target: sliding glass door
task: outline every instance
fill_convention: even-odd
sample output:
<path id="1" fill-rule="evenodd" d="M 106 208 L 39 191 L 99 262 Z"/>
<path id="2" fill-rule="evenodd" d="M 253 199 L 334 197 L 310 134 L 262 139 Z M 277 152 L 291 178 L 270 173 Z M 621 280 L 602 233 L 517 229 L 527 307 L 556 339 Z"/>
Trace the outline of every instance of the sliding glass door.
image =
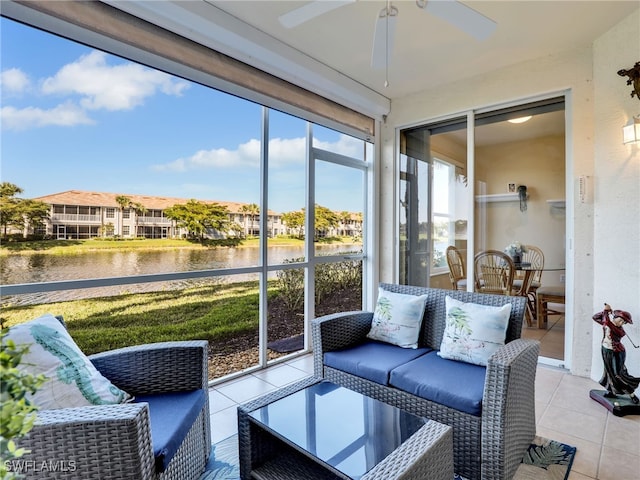
<path id="1" fill-rule="evenodd" d="M 457 119 L 443 124 L 422 126 L 401 131 L 400 135 L 399 210 L 399 283 L 415 285 L 443 287 L 449 287 L 448 271 L 445 254 L 448 246 L 453 245 L 460 249 L 464 255 L 466 248 L 468 218 L 466 204 L 467 181 L 466 176 L 466 119 Z"/>
<path id="2" fill-rule="evenodd" d="M 483 250 L 504 251 L 511 244 L 518 243 L 542 251 L 544 263 L 538 283 L 546 285 L 562 285 L 565 281 L 565 191 L 566 179 L 564 96 L 497 109 L 473 112 L 469 115 L 402 129 L 399 133 L 398 182 L 398 278 L 400 283 L 452 289 L 444 252 L 448 246 L 456 246 L 465 260 L 468 290 L 474 290 L 474 256 Z M 565 332 L 564 315 L 549 318 L 539 329 L 536 321 L 535 296 L 523 335 L 528 334 L 533 338 L 547 338 L 542 344 L 541 356 L 562 362 L 564 358 Z M 473 132 L 468 130 L 473 120 Z"/>

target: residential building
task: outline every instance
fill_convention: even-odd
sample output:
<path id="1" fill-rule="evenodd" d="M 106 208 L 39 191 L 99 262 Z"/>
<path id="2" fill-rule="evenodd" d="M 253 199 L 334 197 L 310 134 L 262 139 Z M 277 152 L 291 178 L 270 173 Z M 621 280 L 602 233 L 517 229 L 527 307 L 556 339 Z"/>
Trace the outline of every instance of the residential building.
<path id="1" fill-rule="evenodd" d="M 50 214 L 45 226 L 38 233 L 57 239 L 84 239 L 100 237 L 139 238 L 182 238 L 188 234 L 187 230 L 165 215 L 165 209 L 180 204 L 186 204 L 190 199 L 145 195 L 70 190 L 32 199 L 50 205 Z M 260 216 L 258 211 L 252 212 L 245 203 L 213 200 L 204 200 L 205 203 L 214 203 L 224 207 L 229 211 L 230 232 L 207 231 L 207 237 L 212 238 L 221 238 L 229 236 L 239 236 L 244 237 L 260 235 Z M 359 237 L 362 231 L 362 215 L 343 211 L 339 224 L 323 232 L 323 236 L 341 235 Z M 267 216 L 267 237 L 295 234 L 283 221 L 280 213 L 269 210 Z"/>

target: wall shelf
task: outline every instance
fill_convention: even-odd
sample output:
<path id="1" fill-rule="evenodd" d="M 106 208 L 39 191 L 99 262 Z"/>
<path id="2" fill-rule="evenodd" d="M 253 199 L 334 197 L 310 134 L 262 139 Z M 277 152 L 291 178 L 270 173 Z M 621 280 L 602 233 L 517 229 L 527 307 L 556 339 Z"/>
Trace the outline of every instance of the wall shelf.
<path id="1" fill-rule="evenodd" d="M 476 202 L 484 203 L 501 202 L 516 202 L 520 200 L 518 193 L 507 193 L 503 194 L 499 194 L 477 195 L 475 198 Z M 527 194 L 527 199 L 529 197 Z"/>
<path id="2" fill-rule="evenodd" d="M 566 203 L 565 199 L 549 199 L 545 201 L 552 207 L 559 208 L 565 208 L 566 204 Z"/>

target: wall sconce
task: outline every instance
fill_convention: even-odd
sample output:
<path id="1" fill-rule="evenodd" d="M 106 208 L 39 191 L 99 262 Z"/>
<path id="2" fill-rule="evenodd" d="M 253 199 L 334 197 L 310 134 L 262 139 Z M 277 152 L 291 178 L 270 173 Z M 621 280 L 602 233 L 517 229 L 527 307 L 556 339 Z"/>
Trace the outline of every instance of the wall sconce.
<path id="1" fill-rule="evenodd" d="M 629 144 L 633 143 L 640 142 L 640 115 L 633 117 L 623 128 L 623 144 Z"/>

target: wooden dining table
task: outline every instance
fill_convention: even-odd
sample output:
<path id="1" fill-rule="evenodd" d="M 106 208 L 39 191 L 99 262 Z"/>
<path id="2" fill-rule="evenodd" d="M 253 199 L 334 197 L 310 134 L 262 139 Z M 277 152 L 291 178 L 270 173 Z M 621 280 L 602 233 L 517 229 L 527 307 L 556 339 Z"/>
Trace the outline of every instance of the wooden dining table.
<path id="1" fill-rule="evenodd" d="M 532 288 L 532 282 L 536 272 L 541 271 L 562 271 L 566 269 L 566 265 L 555 265 L 533 266 L 531 263 L 525 262 L 514 264 L 517 271 L 523 272 L 522 284 L 519 290 L 514 295 L 519 296 L 523 296 L 527 298 L 527 307 L 532 320 L 537 319 L 535 291 Z"/>

